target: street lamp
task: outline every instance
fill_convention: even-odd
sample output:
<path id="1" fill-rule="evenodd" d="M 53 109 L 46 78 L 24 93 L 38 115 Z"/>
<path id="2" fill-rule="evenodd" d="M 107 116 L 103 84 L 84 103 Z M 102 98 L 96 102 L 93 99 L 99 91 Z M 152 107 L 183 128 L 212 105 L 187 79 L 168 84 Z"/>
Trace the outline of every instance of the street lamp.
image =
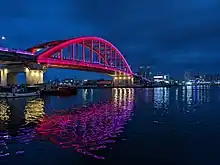
<path id="1" fill-rule="evenodd" d="M 1 40 L 6 40 L 6 37 L 5 36 L 1 36 Z"/>
<path id="2" fill-rule="evenodd" d="M 1 37 L 0 41 L 1 42 L 1 39 L 2 41 L 7 39 L 6 38 L 5 36 L 1 36 Z M 0 44 L 1 47 L 2 45 L 2 43 L 1 43 Z"/>

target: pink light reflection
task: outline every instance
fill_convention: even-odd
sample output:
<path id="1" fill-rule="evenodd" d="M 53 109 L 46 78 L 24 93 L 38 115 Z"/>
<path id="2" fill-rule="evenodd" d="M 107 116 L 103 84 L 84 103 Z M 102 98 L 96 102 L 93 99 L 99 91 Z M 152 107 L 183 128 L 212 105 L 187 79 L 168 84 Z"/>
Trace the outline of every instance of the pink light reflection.
<path id="1" fill-rule="evenodd" d="M 77 152 L 99 159 L 104 159 L 104 156 L 98 156 L 95 152 L 99 150 L 107 147 L 107 144 L 115 142 L 117 136 L 119 136 L 123 131 L 125 125 L 127 121 L 131 119 L 133 110 L 133 103 L 134 93 L 133 89 L 115 89 L 114 92 L 113 101 L 108 101 L 95 104 L 89 106 L 76 109 L 73 109 L 73 111 L 67 112 L 63 111 L 63 113 L 60 112 L 48 117 L 42 119 L 35 131 L 45 139 L 49 139 L 54 143 L 64 148 L 74 148 Z"/>

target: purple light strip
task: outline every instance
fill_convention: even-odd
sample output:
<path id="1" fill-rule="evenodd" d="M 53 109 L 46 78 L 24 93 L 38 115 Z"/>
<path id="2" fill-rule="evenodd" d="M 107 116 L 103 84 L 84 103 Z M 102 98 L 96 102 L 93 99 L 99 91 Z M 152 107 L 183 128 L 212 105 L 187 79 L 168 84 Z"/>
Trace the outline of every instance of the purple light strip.
<path id="1" fill-rule="evenodd" d="M 11 52 L 19 53 L 20 54 L 31 55 L 35 55 L 35 54 L 25 51 L 14 49 L 12 49 L 0 47 L 0 51 Z"/>

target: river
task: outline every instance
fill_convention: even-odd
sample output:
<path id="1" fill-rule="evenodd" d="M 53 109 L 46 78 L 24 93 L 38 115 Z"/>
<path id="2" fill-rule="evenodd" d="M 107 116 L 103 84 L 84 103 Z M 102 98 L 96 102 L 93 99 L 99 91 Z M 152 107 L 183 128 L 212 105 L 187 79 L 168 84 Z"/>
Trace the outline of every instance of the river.
<path id="1" fill-rule="evenodd" d="M 88 89 L 80 90 L 76 96 L 68 97 L 22 98 L 11 100 L 0 99 L 0 164 L 9 165 L 38 165 L 51 164 L 55 165 L 90 164 L 152 164 L 156 165 L 160 164 L 179 165 L 191 164 L 196 165 L 218 164 L 219 159 L 220 141 L 220 113 L 219 109 L 220 105 L 220 88 L 216 87 L 202 86 L 188 86 L 186 87 L 171 88 L 125 89 Z"/>

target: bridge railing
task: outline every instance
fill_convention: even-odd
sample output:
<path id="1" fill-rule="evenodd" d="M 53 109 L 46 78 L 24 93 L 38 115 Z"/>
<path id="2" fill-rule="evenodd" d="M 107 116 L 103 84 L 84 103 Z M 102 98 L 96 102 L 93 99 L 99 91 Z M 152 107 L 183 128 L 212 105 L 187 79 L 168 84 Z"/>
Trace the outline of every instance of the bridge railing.
<path id="1" fill-rule="evenodd" d="M 29 55 L 36 55 L 30 52 L 16 49 L 12 49 L 1 47 L 0 46 L 0 51 L 10 52 L 15 53 Z"/>

